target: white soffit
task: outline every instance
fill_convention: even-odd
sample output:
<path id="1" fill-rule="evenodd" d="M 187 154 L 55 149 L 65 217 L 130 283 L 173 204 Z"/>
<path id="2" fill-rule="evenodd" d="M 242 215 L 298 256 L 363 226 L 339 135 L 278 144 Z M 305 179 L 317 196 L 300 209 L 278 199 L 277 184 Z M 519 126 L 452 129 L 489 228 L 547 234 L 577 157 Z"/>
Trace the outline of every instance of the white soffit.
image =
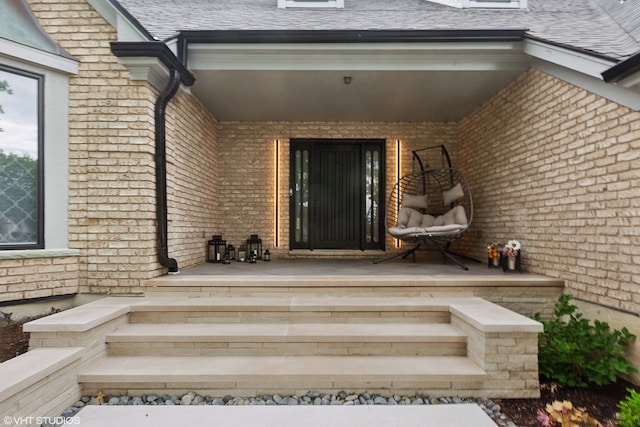
<path id="1" fill-rule="evenodd" d="M 188 45 L 188 68 L 194 72 L 197 80 L 192 91 L 219 120 L 276 121 L 458 121 L 529 67 L 530 57 L 522 53 L 522 42 L 411 43 L 386 43 L 198 44 Z"/>
<path id="2" fill-rule="evenodd" d="M 638 90 L 640 90 L 640 73 L 636 73 L 619 81 L 615 83 L 621 87 L 628 88 Z"/>

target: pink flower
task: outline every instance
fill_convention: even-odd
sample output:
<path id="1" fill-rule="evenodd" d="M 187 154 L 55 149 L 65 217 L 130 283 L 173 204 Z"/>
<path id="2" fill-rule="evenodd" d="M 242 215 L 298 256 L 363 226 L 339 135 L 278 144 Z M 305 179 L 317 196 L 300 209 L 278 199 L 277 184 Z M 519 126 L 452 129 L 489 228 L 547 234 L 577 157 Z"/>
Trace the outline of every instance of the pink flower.
<path id="1" fill-rule="evenodd" d="M 551 427 L 550 419 L 548 415 L 540 411 L 538 413 L 537 419 L 541 424 L 544 427 Z"/>

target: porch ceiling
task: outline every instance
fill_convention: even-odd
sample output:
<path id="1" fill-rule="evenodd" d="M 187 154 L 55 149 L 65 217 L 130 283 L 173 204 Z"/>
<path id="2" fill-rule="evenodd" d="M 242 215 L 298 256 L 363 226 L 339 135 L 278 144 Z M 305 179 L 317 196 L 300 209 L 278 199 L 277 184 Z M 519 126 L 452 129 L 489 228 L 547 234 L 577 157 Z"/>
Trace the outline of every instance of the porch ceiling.
<path id="1" fill-rule="evenodd" d="M 529 59 L 518 42 L 477 43 L 422 43 L 410 45 L 393 44 L 277 45 L 202 44 L 189 46 L 188 62 L 197 79 L 192 91 L 218 120 L 231 121 L 457 121 L 468 114 L 512 81 L 528 67 Z"/>

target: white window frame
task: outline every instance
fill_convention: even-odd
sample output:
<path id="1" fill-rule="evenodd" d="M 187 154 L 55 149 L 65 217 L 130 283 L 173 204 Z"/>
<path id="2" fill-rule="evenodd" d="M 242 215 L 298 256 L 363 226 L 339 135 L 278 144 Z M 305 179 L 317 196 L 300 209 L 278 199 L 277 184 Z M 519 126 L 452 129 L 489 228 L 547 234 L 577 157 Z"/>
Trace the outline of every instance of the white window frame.
<path id="1" fill-rule="evenodd" d="M 69 186 L 69 75 L 79 72 L 77 61 L 52 54 L 4 39 L 0 38 L 0 63 L 8 66 L 44 76 L 44 106 L 43 110 L 44 142 L 43 156 L 44 162 L 44 249 L 68 249 Z"/>

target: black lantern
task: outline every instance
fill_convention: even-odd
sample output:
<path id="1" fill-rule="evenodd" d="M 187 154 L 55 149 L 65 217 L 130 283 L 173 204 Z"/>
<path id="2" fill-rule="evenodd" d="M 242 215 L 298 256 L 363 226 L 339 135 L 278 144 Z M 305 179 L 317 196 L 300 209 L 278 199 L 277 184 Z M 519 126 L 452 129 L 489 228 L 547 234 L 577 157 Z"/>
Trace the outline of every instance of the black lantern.
<path id="1" fill-rule="evenodd" d="M 271 261 L 271 254 L 269 250 L 270 249 L 266 249 L 263 255 L 263 259 L 266 263 L 267 262 Z"/>
<path id="2" fill-rule="evenodd" d="M 247 257 L 247 253 L 246 248 L 242 245 L 240 245 L 238 251 L 238 262 L 245 262 Z"/>
<path id="3" fill-rule="evenodd" d="M 231 244 L 229 244 L 226 249 L 226 253 L 225 255 L 230 261 L 235 259 L 235 249 L 233 245 Z"/>
<path id="4" fill-rule="evenodd" d="M 262 260 L 262 242 L 258 235 L 251 235 L 247 241 L 247 245 L 248 253 L 250 258 L 254 258 L 257 260 Z"/>
<path id="5" fill-rule="evenodd" d="M 222 262 L 224 258 L 226 245 L 226 241 L 222 240 L 222 236 L 218 235 L 214 235 L 211 240 L 208 241 L 207 261 L 209 262 L 218 263 Z"/>

